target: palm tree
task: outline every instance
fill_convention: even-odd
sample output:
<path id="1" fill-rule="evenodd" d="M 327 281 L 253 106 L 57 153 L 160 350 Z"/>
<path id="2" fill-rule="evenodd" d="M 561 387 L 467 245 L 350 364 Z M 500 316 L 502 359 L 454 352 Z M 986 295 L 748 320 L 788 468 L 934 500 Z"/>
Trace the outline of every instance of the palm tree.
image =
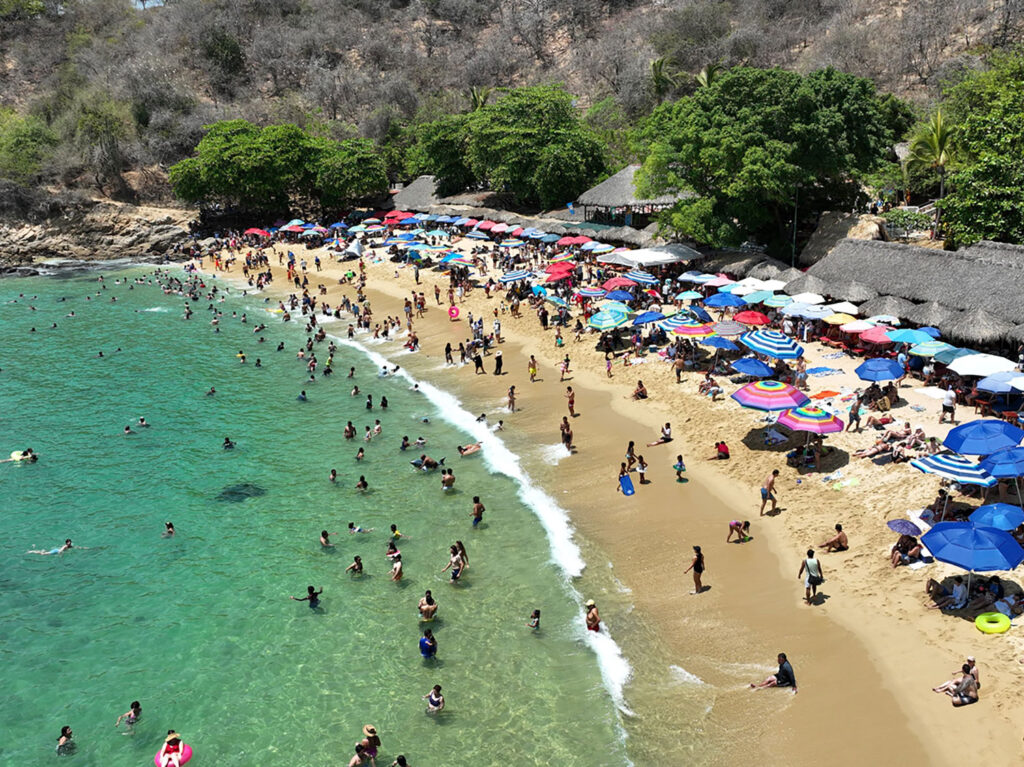
<path id="1" fill-rule="evenodd" d="M 939 200 L 936 206 L 933 236 L 937 235 L 942 202 L 945 191 L 945 176 L 949 167 L 955 160 L 956 128 L 946 122 L 940 109 L 930 119 L 926 125 L 921 128 L 911 141 L 907 164 L 908 168 L 925 168 L 937 170 L 940 180 L 940 191 Z"/>
<path id="2" fill-rule="evenodd" d="M 704 66 L 694 77 L 699 87 L 705 88 L 710 87 L 717 78 L 718 74 L 725 70 L 720 64 L 713 63 Z"/>
<path id="3" fill-rule="evenodd" d="M 661 103 L 670 92 L 676 89 L 678 85 L 678 74 L 671 70 L 671 66 L 665 58 L 659 58 L 652 61 L 650 65 L 651 77 L 651 81 L 657 103 Z"/>
<path id="4" fill-rule="evenodd" d="M 493 87 L 483 86 L 473 86 L 468 89 L 466 94 L 470 104 L 471 111 L 477 111 L 483 108 L 487 103 L 493 91 Z"/>

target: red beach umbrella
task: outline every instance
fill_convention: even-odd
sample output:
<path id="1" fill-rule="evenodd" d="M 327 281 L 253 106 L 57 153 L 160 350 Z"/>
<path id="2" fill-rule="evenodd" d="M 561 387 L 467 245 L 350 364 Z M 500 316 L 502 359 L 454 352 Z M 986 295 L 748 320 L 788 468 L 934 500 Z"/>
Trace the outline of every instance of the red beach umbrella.
<path id="1" fill-rule="evenodd" d="M 765 325 L 770 322 L 767 316 L 762 313 L 756 311 L 746 310 L 735 315 L 734 320 L 741 323 L 751 325 Z"/>
<path id="2" fill-rule="evenodd" d="M 637 284 L 633 281 L 623 277 L 616 276 L 603 283 L 602 288 L 609 291 L 621 287 L 632 287 Z"/>
<path id="3" fill-rule="evenodd" d="M 477 224 L 476 228 L 480 230 L 489 230 L 493 228 L 496 222 L 493 222 L 488 220 L 484 220 Z"/>

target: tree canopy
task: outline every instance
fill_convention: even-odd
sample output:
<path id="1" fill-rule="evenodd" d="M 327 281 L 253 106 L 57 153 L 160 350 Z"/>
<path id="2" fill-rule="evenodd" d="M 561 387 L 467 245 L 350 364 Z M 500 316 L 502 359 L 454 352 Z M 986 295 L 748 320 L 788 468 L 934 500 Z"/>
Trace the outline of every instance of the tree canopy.
<path id="1" fill-rule="evenodd" d="M 957 162 L 949 176 L 951 189 L 943 203 L 943 219 L 950 238 L 959 246 L 983 239 L 1019 243 L 1024 242 L 1024 153 L 1024 53 L 994 54 L 986 70 L 968 73 L 963 80 L 946 91 L 944 105 L 949 121 L 956 126 Z"/>
<path id="2" fill-rule="evenodd" d="M 12 111 L 0 109 L 0 178 L 5 178 L 21 183 L 26 183 L 36 176 L 53 153 L 58 141 L 58 136 L 36 117 L 19 115 Z"/>
<path id="3" fill-rule="evenodd" d="M 697 196 L 683 199 L 663 215 L 662 223 L 672 231 L 714 245 L 737 245 L 752 237 L 778 252 L 788 240 L 795 203 L 806 217 L 831 207 L 849 207 L 861 194 L 858 177 L 878 166 L 910 124 L 909 108 L 891 97 L 880 98 L 871 81 L 828 68 L 805 76 L 783 70 L 740 67 L 724 72 L 686 98 L 658 107 L 637 131 L 637 139 L 647 158 L 638 174 L 641 196 L 654 196 L 676 190 L 689 190 Z"/>
<path id="4" fill-rule="evenodd" d="M 230 120 L 206 126 L 206 133 L 197 146 L 195 156 L 181 161 L 170 168 L 170 180 L 175 193 L 181 199 L 192 202 L 219 202 L 262 212 L 285 212 L 294 203 L 314 202 L 325 210 L 335 210 L 386 192 L 388 186 L 382 158 L 372 142 L 366 139 L 335 140 L 313 135 L 293 124 L 272 125 L 260 128 L 244 120 Z"/>

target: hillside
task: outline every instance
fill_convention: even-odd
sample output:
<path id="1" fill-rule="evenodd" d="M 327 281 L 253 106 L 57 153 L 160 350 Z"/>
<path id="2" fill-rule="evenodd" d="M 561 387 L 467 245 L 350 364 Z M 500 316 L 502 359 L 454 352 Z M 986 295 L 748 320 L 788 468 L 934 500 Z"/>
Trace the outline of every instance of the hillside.
<path id="1" fill-rule="evenodd" d="M 361 134 L 385 145 L 403 126 L 469 108 L 473 99 L 487 98 L 487 89 L 555 81 L 564 82 L 583 107 L 601 104 L 599 119 L 611 128 L 646 114 L 659 101 L 693 89 L 693 75 L 709 63 L 778 66 L 806 71 L 828 65 L 874 79 L 879 86 L 923 103 L 937 96 L 940 81 L 975 63 L 975 54 L 988 46 L 1007 46 L 1020 38 L 1024 23 L 1024 6 L 1015 0 L 843 0 L 781 0 L 640 2 L 633 0 L 399 0 L 383 3 L 361 0 L 170 0 L 159 6 L 126 0 L 1 0 L 0 5 L 0 107 L 37 115 L 54 133 L 58 143 L 42 170 L 57 183 L 100 187 L 111 196 L 154 198 L 164 192 L 161 169 L 187 155 L 199 140 L 203 124 L 239 116 L 258 124 L 291 121 L 341 139 Z M 394 181 L 404 170 L 397 159 L 387 165 Z M 149 169 L 126 185 L 125 170 Z M 655 59 L 664 67 L 652 74 Z"/>

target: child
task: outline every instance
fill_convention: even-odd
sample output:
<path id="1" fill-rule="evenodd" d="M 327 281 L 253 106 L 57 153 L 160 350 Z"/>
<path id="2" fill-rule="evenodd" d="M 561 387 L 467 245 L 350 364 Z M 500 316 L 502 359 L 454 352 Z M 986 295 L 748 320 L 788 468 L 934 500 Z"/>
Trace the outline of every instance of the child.
<path id="1" fill-rule="evenodd" d="M 738 543 L 748 542 L 751 538 L 749 534 L 750 525 L 750 521 L 745 521 L 741 524 L 738 520 L 732 520 L 729 524 L 729 531 L 727 539 L 727 544 L 735 533 Z"/>
<path id="2" fill-rule="evenodd" d="M 646 484 L 647 482 L 645 476 L 648 466 L 645 461 L 644 457 L 642 455 L 638 455 L 638 464 L 637 468 L 639 479 L 640 484 Z"/>
<path id="3" fill-rule="evenodd" d="M 682 455 L 677 455 L 676 463 L 673 467 L 676 473 L 677 482 L 683 482 L 688 481 L 682 477 L 682 473 L 686 471 L 686 468 L 683 459 Z"/>
<path id="4" fill-rule="evenodd" d="M 537 631 L 540 627 L 540 609 L 536 609 L 532 612 L 530 620 L 527 626 Z"/>
<path id="5" fill-rule="evenodd" d="M 606 369 L 607 377 L 610 378 L 612 377 L 613 360 L 609 357 L 606 361 Z"/>

